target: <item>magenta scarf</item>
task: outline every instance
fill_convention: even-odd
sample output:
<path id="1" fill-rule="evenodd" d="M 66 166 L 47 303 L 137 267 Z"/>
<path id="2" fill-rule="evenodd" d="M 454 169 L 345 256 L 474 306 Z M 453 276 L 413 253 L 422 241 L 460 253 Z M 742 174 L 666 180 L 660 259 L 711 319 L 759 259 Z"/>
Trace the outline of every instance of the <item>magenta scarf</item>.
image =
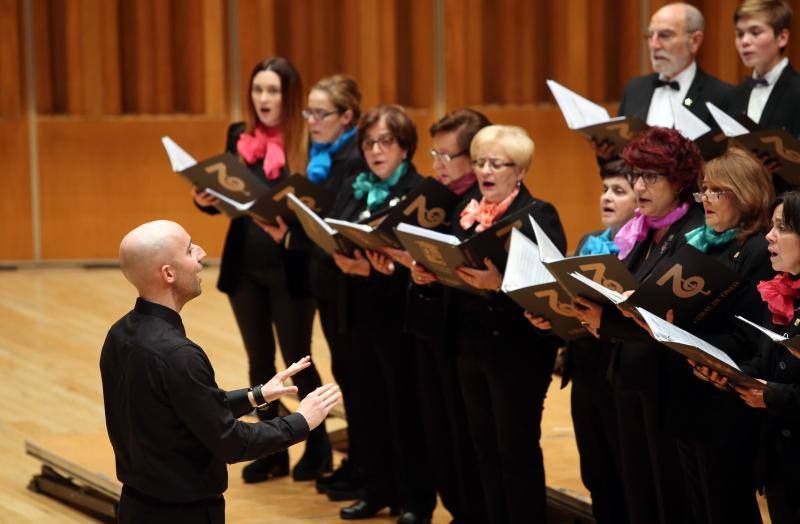
<path id="1" fill-rule="evenodd" d="M 688 202 L 683 204 L 664 216 L 660 218 L 642 215 L 637 208 L 634 217 L 630 220 L 622 227 L 614 238 L 614 242 L 620 249 L 618 256 L 620 260 L 624 259 L 632 251 L 636 244 L 647 238 L 648 233 L 650 229 L 659 229 L 670 226 L 682 218 L 688 212 L 689 206 Z"/>
<path id="2" fill-rule="evenodd" d="M 786 325 L 790 323 L 794 316 L 795 307 L 794 304 L 796 299 L 800 297 L 800 280 L 795 280 L 787 273 L 780 273 L 771 280 L 760 282 L 757 287 L 763 301 L 767 303 L 769 311 L 772 313 L 772 322 L 776 325 Z"/>
<path id="3" fill-rule="evenodd" d="M 253 134 L 241 133 L 237 143 L 237 149 L 240 154 L 247 164 L 254 164 L 258 160 L 263 158 L 263 167 L 266 178 L 271 181 L 279 178 L 282 168 L 286 163 L 286 157 L 283 148 L 283 137 L 279 126 L 267 128 L 260 124 L 254 130 Z"/>
<path id="4" fill-rule="evenodd" d="M 454 181 L 445 186 L 458 196 L 463 196 L 467 191 L 473 187 L 477 180 L 474 172 L 470 171 L 469 173 L 463 175 Z M 441 179 L 438 175 L 434 178 L 441 183 Z"/>

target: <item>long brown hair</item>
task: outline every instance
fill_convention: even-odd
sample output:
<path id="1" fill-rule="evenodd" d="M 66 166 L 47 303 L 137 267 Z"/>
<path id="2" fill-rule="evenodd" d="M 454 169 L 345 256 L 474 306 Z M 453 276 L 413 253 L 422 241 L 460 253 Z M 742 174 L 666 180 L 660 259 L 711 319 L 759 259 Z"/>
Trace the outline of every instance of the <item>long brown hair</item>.
<path id="1" fill-rule="evenodd" d="M 304 142 L 304 122 L 301 114 L 303 101 L 303 90 L 301 77 L 298 72 L 288 60 L 282 57 L 273 57 L 256 64 L 250 76 L 248 93 L 249 107 L 246 125 L 246 132 L 251 134 L 259 122 L 258 116 L 252 101 L 251 93 L 254 79 L 258 73 L 265 71 L 272 71 L 279 76 L 281 84 L 281 120 L 280 124 L 283 136 L 284 146 L 288 164 L 291 169 L 296 170 L 305 165 Z"/>

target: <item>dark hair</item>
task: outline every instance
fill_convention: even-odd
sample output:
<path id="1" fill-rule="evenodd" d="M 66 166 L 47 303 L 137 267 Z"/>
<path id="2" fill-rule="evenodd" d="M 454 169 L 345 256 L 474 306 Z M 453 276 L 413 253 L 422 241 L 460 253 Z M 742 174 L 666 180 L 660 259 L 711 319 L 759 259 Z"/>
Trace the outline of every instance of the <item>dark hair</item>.
<path id="1" fill-rule="evenodd" d="M 304 138 L 304 122 L 302 118 L 303 90 L 301 77 L 295 68 L 287 59 L 280 57 L 273 57 L 256 64 L 250 76 L 248 94 L 252 92 L 253 81 L 258 73 L 265 71 L 272 71 L 279 76 L 281 84 L 281 120 L 280 124 L 284 142 L 284 148 L 290 167 L 302 165 Z M 252 101 L 252 96 L 248 96 L 249 108 L 246 132 L 251 133 L 259 122 L 258 116 Z"/>
<path id="2" fill-rule="evenodd" d="M 602 179 L 623 176 L 630 182 L 632 181 L 632 170 L 628 164 L 622 159 L 616 159 L 601 166 L 600 175 Z"/>
<path id="3" fill-rule="evenodd" d="M 395 139 L 400 147 L 407 152 L 407 160 L 410 162 L 413 157 L 417 144 L 417 133 L 416 126 L 401 106 L 397 105 L 379 105 L 366 113 L 361 119 L 358 126 L 357 135 L 357 140 L 363 156 L 363 143 L 365 139 L 367 130 L 377 123 L 383 118 L 392 135 Z"/>
<path id="4" fill-rule="evenodd" d="M 734 14 L 733 20 L 735 25 L 742 18 L 757 16 L 762 15 L 767 23 L 772 29 L 775 36 L 779 35 L 781 31 L 790 29 L 793 15 L 792 9 L 786 1 L 782 0 L 744 0 L 737 8 Z M 781 48 L 782 53 L 785 48 Z"/>
<path id="5" fill-rule="evenodd" d="M 491 124 L 488 118 L 480 112 L 467 108 L 461 108 L 448 113 L 439 120 L 431 125 L 429 132 L 432 138 L 437 134 L 457 131 L 457 144 L 460 151 L 469 151 L 471 142 L 474 136 L 483 128 Z"/>
<path id="6" fill-rule="evenodd" d="M 634 137 L 623 150 L 622 156 L 626 163 L 632 168 L 656 172 L 666 175 L 670 182 L 678 186 L 678 197 L 683 202 L 688 202 L 691 198 L 691 194 L 696 188 L 697 178 L 703 167 L 703 161 L 700 151 L 694 143 L 675 130 L 661 127 L 652 127 Z"/>
<path id="7" fill-rule="evenodd" d="M 792 190 L 784 193 L 773 201 L 770 207 L 770 217 L 774 214 L 775 209 L 781 204 L 783 204 L 783 221 L 784 225 L 794 232 L 800 235 L 800 190 Z"/>

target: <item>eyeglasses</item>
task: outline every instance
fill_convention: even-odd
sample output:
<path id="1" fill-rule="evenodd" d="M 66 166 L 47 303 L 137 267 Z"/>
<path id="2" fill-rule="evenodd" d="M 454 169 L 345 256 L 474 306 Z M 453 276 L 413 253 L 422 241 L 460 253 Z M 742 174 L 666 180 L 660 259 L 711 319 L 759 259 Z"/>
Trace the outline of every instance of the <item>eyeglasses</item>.
<path id="1" fill-rule="evenodd" d="M 461 156 L 468 154 L 468 150 L 461 151 L 455 154 L 443 153 L 439 152 L 434 149 L 430 149 L 430 154 L 434 160 L 441 160 L 443 163 L 448 164 L 454 159 Z"/>
<path id="2" fill-rule="evenodd" d="M 362 150 L 372 150 L 377 143 L 380 149 L 387 149 L 397 142 L 396 141 L 395 137 L 391 135 L 382 135 L 375 139 L 365 139 L 362 143 Z"/>
<path id="3" fill-rule="evenodd" d="M 710 202 L 715 202 L 719 200 L 723 194 L 730 193 L 728 190 L 712 191 L 707 190 L 703 192 L 697 192 L 693 193 L 694 200 L 698 203 L 702 203 L 704 200 Z"/>
<path id="4" fill-rule="evenodd" d="M 302 111 L 302 115 L 305 120 L 312 119 L 316 121 L 320 121 L 324 119 L 333 114 L 341 113 L 338 111 L 326 111 L 322 109 L 311 109 L 307 108 Z"/>
<path id="5" fill-rule="evenodd" d="M 676 32 L 671 30 L 667 30 L 653 31 L 651 30 L 646 32 L 643 36 L 645 42 L 649 42 L 654 39 L 662 43 L 665 43 L 670 41 L 680 35 Z M 684 34 L 689 34 L 688 32 Z"/>
<path id="6" fill-rule="evenodd" d="M 629 180 L 632 187 L 636 182 L 641 177 L 645 185 L 650 186 L 656 184 L 660 177 L 665 176 L 665 174 L 651 171 L 646 172 L 635 172 L 629 176 Z"/>
<path id="7" fill-rule="evenodd" d="M 511 167 L 517 165 L 512 162 L 505 162 L 500 159 L 477 158 L 471 162 L 475 168 L 482 169 L 486 166 L 490 171 L 495 172 L 502 170 L 505 167 Z"/>

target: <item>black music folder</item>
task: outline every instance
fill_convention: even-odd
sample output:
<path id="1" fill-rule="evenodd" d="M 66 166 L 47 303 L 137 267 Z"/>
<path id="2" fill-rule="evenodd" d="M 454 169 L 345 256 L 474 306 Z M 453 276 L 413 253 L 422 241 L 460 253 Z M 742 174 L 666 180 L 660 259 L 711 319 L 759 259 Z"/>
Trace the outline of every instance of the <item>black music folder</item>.
<path id="1" fill-rule="evenodd" d="M 286 199 L 289 207 L 308 237 L 327 253 L 332 256 L 336 253 L 351 256 L 353 250 L 356 246 L 346 238 L 341 235 L 321 218 L 315 212 L 293 193 L 288 193 Z"/>
<path id="2" fill-rule="evenodd" d="M 419 185 L 385 214 L 370 217 L 365 223 L 330 219 L 326 221 L 343 235 L 362 248 L 379 251 L 386 247 L 399 249 L 402 247 L 394 232 L 395 227 L 402 222 L 427 229 L 439 229 L 446 225 L 448 212 L 461 198 L 431 176 L 423 180 Z"/>
<path id="3" fill-rule="evenodd" d="M 749 325 L 762 333 L 775 342 L 791 350 L 800 352 L 800 336 L 787 337 L 774 332 L 755 323 L 743 317 L 736 315 L 735 318 Z"/>
<path id="4" fill-rule="evenodd" d="M 728 378 L 730 383 L 750 389 L 766 389 L 766 385 L 744 373 L 732 359 L 722 350 L 686 331 L 662 319 L 643 308 L 637 308 L 638 315 L 648 324 L 654 339 L 671 349 L 692 360 L 699 365 L 703 365 Z"/>
<path id="5" fill-rule="evenodd" d="M 778 172 L 774 173 L 782 178 L 793 187 L 800 187 L 800 142 L 785 130 L 768 129 L 770 130 L 758 130 L 731 138 L 731 142 L 740 146 L 750 151 L 758 157 L 766 156 L 771 160 L 777 160 L 779 164 Z"/>
<path id="6" fill-rule="evenodd" d="M 582 134 L 598 143 L 608 142 L 613 144 L 616 154 L 620 153 L 625 146 L 635 135 L 649 128 L 644 121 L 637 117 L 621 117 L 611 118 L 605 108 L 583 97 L 552 80 L 547 80 L 547 84 L 551 91 L 570 129 Z"/>
<path id="7" fill-rule="evenodd" d="M 229 152 L 210 158 L 199 163 L 169 137 L 162 137 L 162 143 L 169 157 L 173 170 L 183 176 L 192 184 L 221 200 L 217 207 L 232 219 L 245 213 L 268 223 L 275 223 L 278 214 L 289 224 L 297 225 L 297 220 L 287 205 L 286 196 L 290 193 L 295 193 L 308 206 L 320 214 L 325 214 L 332 206 L 335 195 L 321 188 L 299 174 L 293 174 L 271 189 L 267 189 L 255 175 L 233 155 Z"/>
<path id="8" fill-rule="evenodd" d="M 675 325 L 698 325 L 741 285 L 741 276 L 726 265 L 688 245 L 683 245 L 673 257 L 661 261 L 627 299 L 618 293 L 618 289 L 614 289 L 615 293 L 606 293 L 597 282 L 591 282 L 584 278 L 574 278 L 584 288 L 592 288 L 594 292 L 605 296 L 603 302 L 611 302 L 636 314 L 637 307 L 649 310 L 663 318 L 669 309 L 673 310 Z"/>
<path id="9" fill-rule="evenodd" d="M 441 283 L 474 293 L 485 294 L 482 290 L 475 289 L 457 276 L 456 269 L 463 266 L 485 269 L 484 258 L 489 258 L 502 273 L 505 268 L 512 229 L 519 229 L 523 226 L 525 218 L 531 212 L 535 204 L 531 204 L 499 221 L 489 228 L 463 241 L 452 235 L 445 234 L 404 223 L 399 224 L 395 230 L 398 239 L 414 260 L 436 275 Z"/>
<path id="10" fill-rule="evenodd" d="M 566 341 L 585 336 L 587 332 L 576 317 L 569 297 L 541 262 L 538 246 L 518 230 L 514 229 L 511 233 L 511 242 L 501 290 L 523 308 L 550 321 L 551 331 Z"/>

